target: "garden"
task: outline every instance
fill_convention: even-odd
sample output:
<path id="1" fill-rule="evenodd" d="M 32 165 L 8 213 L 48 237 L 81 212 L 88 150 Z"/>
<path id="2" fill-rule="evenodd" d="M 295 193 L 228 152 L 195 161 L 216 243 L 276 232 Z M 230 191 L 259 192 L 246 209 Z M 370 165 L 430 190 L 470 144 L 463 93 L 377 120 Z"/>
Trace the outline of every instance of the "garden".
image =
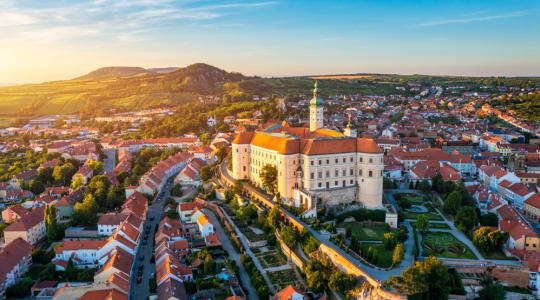
<path id="1" fill-rule="evenodd" d="M 397 230 L 391 229 L 388 225 L 384 223 L 362 222 L 346 222 L 339 225 L 338 227 L 350 228 L 352 234 L 354 234 L 359 241 L 382 241 L 385 233 L 390 232 L 394 232 Z"/>
<path id="2" fill-rule="evenodd" d="M 412 193 L 397 193 L 393 195 L 394 199 L 399 202 L 401 199 L 406 200 L 412 204 L 417 205 L 423 205 L 427 200 L 424 196 Z"/>
<path id="3" fill-rule="evenodd" d="M 429 228 L 432 229 L 446 229 L 450 230 L 450 227 L 445 223 L 433 222 L 429 222 Z M 411 222 L 411 226 L 415 226 L 416 224 L 416 222 Z"/>
<path id="4" fill-rule="evenodd" d="M 428 219 L 430 220 L 437 221 L 441 221 L 443 220 L 441 216 L 437 213 L 433 212 L 421 212 L 423 213 L 417 212 L 406 212 L 404 216 L 405 219 L 415 219 L 415 220 L 421 215 L 427 215 Z"/>
<path id="5" fill-rule="evenodd" d="M 267 274 L 270 280 L 276 289 L 276 290 L 280 290 L 290 284 L 294 286 L 299 284 L 299 281 L 297 284 L 297 279 L 293 269 L 291 268 L 292 269 L 288 269 L 277 271 L 271 272 L 267 272 Z"/>
<path id="6" fill-rule="evenodd" d="M 283 255 L 279 253 L 275 250 L 271 250 L 269 251 L 263 252 L 256 254 L 256 256 L 263 267 L 264 268 L 268 268 L 280 266 L 286 264 L 286 260 L 283 256 Z"/>
<path id="7" fill-rule="evenodd" d="M 423 234 L 422 241 L 423 255 L 427 257 L 427 256 L 432 255 L 439 257 L 448 258 L 471 259 L 478 259 L 469 248 L 464 244 L 455 238 L 451 233 L 447 232 L 427 232 Z"/>

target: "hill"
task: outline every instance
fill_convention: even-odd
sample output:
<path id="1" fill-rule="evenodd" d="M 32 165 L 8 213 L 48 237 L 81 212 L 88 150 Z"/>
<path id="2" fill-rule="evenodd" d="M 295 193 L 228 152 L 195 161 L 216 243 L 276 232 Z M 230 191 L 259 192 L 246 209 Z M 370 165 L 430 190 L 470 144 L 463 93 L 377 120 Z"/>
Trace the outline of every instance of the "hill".
<path id="1" fill-rule="evenodd" d="M 76 80 L 93 79 L 98 79 L 118 77 L 127 77 L 131 76 L 145 74 L 149 74 L 153 72 L 140 67 L 131 67 L 119 66 L 117 67 L 106 67 L 100 68 L 85 75 L 75 78 Z"/>
<path id="2" fill-rule="evenodd" d="M 153 73 L 160 74 L 166 74 L 172 72 L 173 72 L 179 69 L 178 67 L 166 67 L 162 68 L 148 68 L 147 70 Z"/>

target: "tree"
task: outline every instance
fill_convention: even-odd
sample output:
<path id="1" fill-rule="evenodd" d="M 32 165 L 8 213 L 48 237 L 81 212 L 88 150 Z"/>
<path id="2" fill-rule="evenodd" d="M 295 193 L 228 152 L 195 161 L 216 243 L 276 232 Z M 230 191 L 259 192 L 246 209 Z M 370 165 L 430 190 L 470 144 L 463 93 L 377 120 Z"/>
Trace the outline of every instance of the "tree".
<path id="1" fill-rule="evenodd" d="M 204 265 L 203 270 L 205 275 L 212 274 L 215 270 L 215 268 L 214 261 L 211 255 L 209 254 L 205 257 L 204 261 Z"/>
<path id="2" fill-rule="evenodd" d="M 67 185 L 77 170 L 73 164 L 71 163 L 66 163 L 61 166 L 57 165 L 54 169 L 52 175 L 55 181 L 60 182 L 64 185 Z"/>
<path id="3" fill-rule="evenodd" d="M 81 176 L 76 176 L 73 180 L 71 184 L 71 188 L 74 190 L 75 190 L 84 185 L 84 182 Z"/>
<path id="4" fill-rule="evenodd" d="M 210 166 L 205 166 L 200 169 L 200 178 L 205 182 L 211 179 L 213 174 L 212 169 Z"/>
<path id="5" fill-rule="evenodd" d="M 268 220 L 268 224 L 274 228 L 277 228 L 280 222 L 281 217 L 281 213 L 278 207 L 276 206 L 274 206 L 270 211 L 267 218 Z"/>
<path id="6" fill-rule="evenodd" d="M 508 238 L 508 233 L 497 230 L 492 231 L 489 227 L 481 227 L 474 232 L 473 238 L 473 242 L 475 246 L 485 253 L 489 253 L 493 251 L 502 249 Z"/>
<path id="7" fill-rule="evenodd" d="M 64 279 L 66 279 L 68 281 L 76 281 L 77 279 L 77 271 L 71 258 L 70 258 L 65 269 L 64 274 Z"/>
<path id="8" fill-rule="evenodd" d="M 88 226 L 93 225 L 98 221 L 96 215 L 98 208 L 98 206 L 92 194 L 86 194 L 82 202 L 75 203 L 74 210 L 72 217 L 74 223 Z"/>
<path id="9" fill-rule="evenodd" d="M 257 216 L 257 210 L 254 205 L 250 204 L 250 205 L 243 206 L 241 207 L 237 210 L 237 214 L 238 218 L 247 222 L 247 221 L 254 220 Z"/>
<path id="10" fill-rule="evenodd" d="M 476 212 L 474 208 L 470 206 L 465 206 L 460 208 L 455 218 L 454 219 L 454 224 L 457 228 L 466 233 L 471 231 L 473 227 L 477 225 L 478 221 L 478 218 Z"/>
<path id="11" fill-rule="evenodd" d="M 389 250 L 394 248 L 397 242 L 397 240 L 396 235 L 392 232 L 388 232 L 383 235 L 383 243 L 386 249 L 390 249 Z"/>
<path id="12" fill-rule="evenodd" d="M 393 263 L 397 265 L 398 264 L 404 259 L 405 249 L 404 245 L 402 243 L 398 243 L 394 249 L 393 254 Z"/>
<path id="13" fill-rule="evenodd" d="M 499 284 L 494 282 L 491 278 L 486 278 L 482 283 L 483 289 L 479 291 L 479 297 L 476 299 L 485 300 L 504 300 L 506 295 L 506 291 L 503 286 Z"/>
<path id="14" fill-rule="evenodd" d="M 54 181 L 55 180 L 53 176 L 53 168 L 49 167 L 44 167 L 46 168 L 40 168 L 38 171 L 38 180 L 44 184 L 52 184 Z"/>
<path id="15" fill-rule="evenodd" d="M 242 195 L 243 193 L 244 188 L 242 183 L 240 181 L 236 181 L 233 188 L 233 192 L 237 195 Z"/>
<path id="16" fill-rule="evenodd" d="M 450 288 L 449 284 L 450 278 L 447 267 L 445 267 L 435 256 L 431 256 L 422 261 L 417 261 L 414 266 L 408 267 L 402 272 L 401 276 L 391 276 L 389 279 L 389 283 L 396 291 L 410 295 L 427 294 L 427 299 L 448 299 Z"/>
<path id="17" fill-rule="evenodd" d="M 356 278 L 352 275 L 343 273 L 343 272 L 338 271 L 338 272 L 333 273 L 330 277 L 328 285 L 330 289 L 334 290 L 342 294 L 346 294 L 353 288 L 356 283 Z"/>
<path id="18" fill-rule="evenodd" d="M 260 174 L 260 178 L 263 183 L 264 186 L 269 193 L 273 195 L 275 194 L 277 187 L 277 174 L 278 176 L 277 170 L 273 165 L 267 164 L 262 167 Z"/>
<path id="19" fill-rule="evenodd" d="M 45 189 L 41 181 L 33 179 L 29 183 L 29 188 L 32 193 L 36 195 L 41 194 Z"/>
<path id="20" fill-rule="evenodd" d="M 488 226 L 497 227 L 498 225 L 498 218 L 496 214 L 492 213 L 488 213 L 483 215 L 480 217 L 480 224 L 483 226 Z"/>
<path id="21" fill-rule="evenodd" d="M 324 291 L 328 286 L 328 282 L 330 275 L 332 271 L 332 266 L 330 261 L 325 258 L 321 259 L 317 259 L 313 258 L 304 264 L 304 272 L 307 278 L 306 282 L 309 288 L 316 293 Z"/>
<path id="22" fill-rule="evenodd" d="M 55 280 L 55 265 L 52 263 L 48 263 L 45 268 L 39 274 L 39 281 L 50 280 Z"/>
<path id="23" fill-rule="evenodd" d="M 280 236 L 281 238 L 285 243 L 288 247 L 292 248 L 296 246 L 298 239 L 298 233 L 296 229 L 292 227 L 283 225 L 280 232 Z"/>
<path id="24" fill-rule="evenodd" d="M 444 201 L 443 211 L 446 213 L 453 215 L 457 215 L 456 214 L 461 206 L 462 202 L 462 198 L 461 194 L 457 191 L 453 191 L 448 195 Z"/>
<path id="25" fill-rule="evenodd" d="M 171 190 L 171 196 L 177 197 L 181 197 L 183 193 L 182 190 L 182 186 L 179 184 L 175 184 Z"/>
<path id="26" fill-rule="evenodd" d="M 86 195 L 91 194 L 95 200 L 99 207 L 103 207 L 103 208 L 107 207 L 107 196 L 110 186 L 110 182 L 106 175 L 99 175 L 95 176 L 91 179 L 85 192 Z"/>
<path id="27" fill-rule="evenodd" d="M 93 171 L 94 176 L 95 175 L 99 174 L 103 172 L 104 168 L 103 162 L 99 161 L 91 160 L 88 164 Z"/>
<path id="28" fill-rule="evenodd" d="M 228 153 L 226 147 L 222 145 L 219 145 L 216 150 L 215 154 L 218 160 L 218 163 L 220 163 L 224 160 L 223 159 L 227 157 Z"/>
<path id="29" fill-rule="evenodd" d="M 230 203 L 235 197 L 235 196 L 234 192 L 230 190 L 226 190 L 225 193 L 225 200 L 223 200 L 227 203 Z"/>
<path id="30" fill-rule="evenodd" d="M 415 225 L 416 229 L 420 231 L 422 234 L 426 232 L 429 228 L 429 219 L 427 215 L 426 214 L 422 214 L 418 216 Z"/>
<path id="31" fill-rule="evenodd" d="M 204 144 L 202 145 L 209 145 L 211 141 L 211 134 L 206 132 L 204 133 L 199 136 L 199 140 Z"/>
<path id="32" fill-rule="evenodd" d="M 57 224 L 56 213 L 56 207 L 52 205 L 47 205 L 46 207 L 45 205 L 44 216 L 46 227 L 46 232 L 48 241 L 51 243 L 58 240 L 62 238 L 64 234 L 64 230 L 61 226 Z"/>

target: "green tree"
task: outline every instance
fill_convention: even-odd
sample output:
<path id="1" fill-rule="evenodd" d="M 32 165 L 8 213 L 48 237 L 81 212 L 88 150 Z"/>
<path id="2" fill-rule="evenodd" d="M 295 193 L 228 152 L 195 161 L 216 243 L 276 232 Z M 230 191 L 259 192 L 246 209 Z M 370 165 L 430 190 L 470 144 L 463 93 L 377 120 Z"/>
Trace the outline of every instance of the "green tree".
<path id="1" fill-rule="evenodd" d="M 236 181 L 233 188 L 233 192 L 237 195 L 242 195 L 243 193 L 244 188 L 242 183 L 240 181 Z"/>
<path id="2" fill-rule="evenodd" d="M 75 203 L 74 210 L 72 217 L 74 223 L 77 224 L 90 226 L 96 224 L 97 220 L 97 215 L 98 205 L 95 200 L 92 194 L 86 194 L 82 202 Z"/>
<path id="3" fill-rule="evenodd" d="M 34 179 L 29 182 L 29 188 L 32 193 L 36 195 L 38 195 L 42 193 L 45 189 L 41 181 L 37 180 Z"/>
<path id="4" fill-rule="evenodd" d="M 278 228 L 279 223 L 280 225 L 281 213 L 278 207 L 276 206 L 275 206 L 269 211 L 268 215 L 267 220 L 268 218 L 268 224 L 274 228 Z"/>
<path id="5" fill-rule="evenodd" d="M 247 222 L 248 221 L 255 219 L 257 216 L 257 210 L 254 205 L 250 204 L 250 205 L 243 206 L 241 207 L 237 210 L 237 214 L 238 218 Z"/>
<path id="6" fill-rule="evenodd" d="M 288 247 L 292 248 L 296 246 L 298 239 L 298 234 L 297 230 L 293 227 L 282 225 L 280 233 L 280 237 L 285 243 Z"/>
<path id="7" fill-rule="evenodd" d="M 200 176 L 201 180 L 205 182 L 211 179 L 213 174 L 212 168 L 209 166 L 205 166 L 200 169 Z"/>
<path id="8" fill-rule="evenodd" d="M 456 215 L 462 203 L 462 198 L 461 194 L 457 191 L 453 191 L 448 195 L 444 201 L 443 211 L 446 213 L 453 215 Z"/>
<path id="9" fill-rule="evenodd" d="M 65 269 L 64 274 L 64 278 L 68 281 L 76 281 L 77 279 L 77 270 L 71 258 L 70 258 Z"/>
<path id="10" fill-rule="evenodd" d="M 215 269 L 215 264 L 213 259 L 211 255 L 209 254 L 205 257 L 204 261 L 204 265 L 203 270 L 206 275 L 214 273 Z"/>
<path id="11" fill-rule="evenodd" d="M 179 184 L 175 184 L 171 190 L 171 196 L 177 197 L 181 197 L 183 193 L 182 190 L 182 186 Z"/>
<path id="12" fill-rule="evenodd" d="M 329 288 L 338 292 L 345 295 L 355 286 L 356 282 L 356 278 L 352 275 L 343 273 L 344 272 L 337 271 L 339 272 L 335 272 L 330 276 L 328 284 Z"/>
<path id="13" fill-rule="evenodd" d="M 204 144 L 202 145 L 209 145 L 211 141 L 211 137 L 212 138 L 210 133 L 204 132 L 206 133 L 204 133 L 199 136 L 199 140 Z"/>
<path id="14" fill-rule="evenodd" d="M 506 295 L 506 291 L 503 286 L 499 284 L 494 282 L 491 278 L 488 278 L 482 282 L 483 289 L 479 291 L 479 297 L 476 299 L 483 300 L 504 300 Z"/>
<path id="15" fill-rule="evenodd" d="M 470 206 L 465 206 L 460 208 L 457 214 L 454 219 L 454 225 L 459 229 L 462 231 L 467 233 L 471 231 L 473 227 L 477 225 L 478 221 L 478 218 L 476 212 L 474 208 Z"/>
<path id="16" fill-rule="evenodd" d="M 277 185 L 277 174 L 278 176 L 277 170 L 273 165 L 267 164 L 262 167 L 262 168 L 259 176 L 264 186 L 269 193 L 273 195 L 276 193 Z"/>
<path id="17" fill-rule="evenodd" d="M 99 175 L 95 176 L 91 179 L 85 192 L 86 195 L 91 194 L 98 205 L 98 206 L 104 208 L 108 207 L 107 202 L 107 196 L 110 186 L 110 182 L 106 175 Z"/>
<path id="18" fill-rule="evenodd" d="M 71 163 L 66 163 L 61 166 L 57 165 L 54 169 L 52 175 L 55 181 L 62 183 L 63 185 L 67 185 L 77 170 L 73 164 Z"/>
<path id="19" fill-rule="evenodd" d="M 418 216 L 415 225 L 416 229 L 422 233 L 422 234 L 426 232 L 429 228 L 429 219 L 427 215 L 426 214 L 422 214 Z"/>
<path id="20" fill-rule="evenodd" d="M 216 150 L 215 154 L 218 160 L 218 163 L 220 163 L 226 158 L 228 154 L 227 149 L 225 146 L 221 145 L 219 145 Z"/>
<path id="21" fill-rule="evenodd" d="M 391 276 L 389 279 L 389 285 L 401 293 L 405 293 L 408 295 L 414 295 L 425 294 L 428 299 L 448 299 L 448 295 L 450 290 L 450 278 L 447 267 L 446 267 L 435 257 L 431 256 L 422 261 L 417 261 L 414 266 L 409 267 L 404 270 L 400 276 Z"/>
<path id="22" fill-rule="evenodd" d="M 224 200 L 226 203 L 230 203 L 235 197 L 235 196 L 234 192 L 230 190 L 226 190 L 225 193 L 224 198 L 226 199 Z"/>
<path id="23" fill-rule="evenodd" d="M 78 189 L 80 187 L 84 186 L 84 182 L 81 176 L 76 176 L 73 180 L 71 184 L 71 188 L 74 190 Z"/>
<path id="24" fill-rule="evenodd" d="M 392 249 L 396 246 L 397 240 L 397 239 L 396 235 L 392 232 L 388 232 L 383 234 L 383 243 L 386 249 Z"/>
<path id="25" fill-rule="evenodd" d="M 54 181 L 55 180 L 53 176 L 53 168 L 49 167 L 44 167 L 46 168 L 40 168 L 38 171 L 38 180 L 42 182 L 44 184 L 52 184 Z"/>
<path id="26" fill-rule="evenodd" d="M 393 254 L 393 263 L 396 265 L 403 261 L 405 252 L 405 248 L 403 244 L 402 243 L 398 243 L 394 249 Z"/>
<path id="27" fill-rule="evenodd" d="M 88 164 L 93 171 L 94 176 L 103 172 L 104 168 L 103 162 L 99 161 L 91 160 L 93 161 L 88 162 Z"/>

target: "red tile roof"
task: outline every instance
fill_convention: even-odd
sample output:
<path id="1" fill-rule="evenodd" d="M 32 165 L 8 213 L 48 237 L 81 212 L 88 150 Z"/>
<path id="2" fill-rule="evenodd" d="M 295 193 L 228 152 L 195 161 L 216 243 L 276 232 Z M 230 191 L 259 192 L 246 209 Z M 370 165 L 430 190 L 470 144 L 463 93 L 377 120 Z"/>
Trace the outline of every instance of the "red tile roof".
<path id="1" fill-rule="evenodd" d="M 32 246 L 27 242 L 21 238 L 17 238 L 5 246 L 0 253 L 0 262 L 2 262 L 0 265 L 0 282 L 4 282 L 8 273 L 12 271 L 15 266 L 20 263 L 21 259 L 31 254 L 32 250 Z"/>

